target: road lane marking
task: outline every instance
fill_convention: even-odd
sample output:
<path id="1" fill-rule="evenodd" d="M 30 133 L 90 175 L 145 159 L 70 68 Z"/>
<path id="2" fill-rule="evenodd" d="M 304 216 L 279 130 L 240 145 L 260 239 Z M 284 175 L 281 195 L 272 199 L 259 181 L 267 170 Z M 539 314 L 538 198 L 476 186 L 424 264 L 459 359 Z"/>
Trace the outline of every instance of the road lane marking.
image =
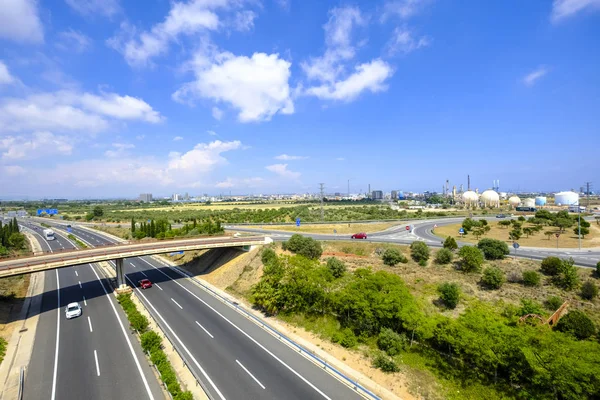
<path id="1" fill-rule="evenodd" d="M 139 373 L 141 377 L 149 399 L 154 400 L 154 397 L 151 391 L 146 378 L 141 368 L 141 366 L 130 340 L 129 336 L 126 331 L 124 326 L 113 302 L 109 296 L 109 294 L 101 280 L 96 271 L 91 264 L 88 264 L 94 273 L 97 279 L 100 283 L 105 293 L 106 297 L 109 302 L 116 317 L 122 332 L 127 342 L 128 346 L 136 364 Z"/>
<path id="2" fill-rule="evenodd" d="M 236 363 L 253 379 L 256 383 L 264 389 L 265 389 L 265 387 L 255 376 L 251 374 L 249 370 L 244 366 L 236 359 Z"/>
<path id="3" fill-rule="evenodd" d="M 78 273 L 76 269 L 75 271 L 75 275 L 78 276 Z"/>
<path id="4" fill-rule="evenodd" d="M 87 306 L 87 302 L 85 296 L 83 296 L 84 305 Z"/>
<path id="5" fill-rule="evenodd" d="M 57 325 L 56 338 L 55 353 L 54 366 L 52 387 L 51 400 L 55 400 L 56 396 L 57 369 L 58 364 L 59 344 L 60 322 L 61 307 L 60 298 L 60 289 L 58 269 L 56 269 L 57 289 L 58 298 L 57 317 Z"/>
<path id="6" fill-rule="evenodd" d="M 90 316 L 86 317 L 88 318 L 89 328 L 90 328 L 90 332 L 93 332 L 93 330 Z"/>
<path id="7" fill-rule="evenodd" d="M 134 268 L 136 267 L 132 262 L 128 263 Z"/>
<path id="8" fill-rule="evenodd" d="M 100 376 L 99 362 L 98 361 L 97 352 L 98 351 L 94 350 L 95 364 L 96 364 L 97 376 Z"/>
<path id="9" fill-rule="evenodd" d="M 227 318 L 213 307 L 207 303 L 176 280 L 175 280 L 161 270 L 144 259 L 140 258 L 143 261 L 170 279 L 210 309 L 222 318 L 232 326 L 276 360 L 317 392 L 326 399 L 331 400 L 328 396 L 313 384 L 291 367 L 269 350 Z"/>
<path id="10" fill-rule="evenodd" d="M 162 291 L 164 290 L 156 283 L 153 284 L 160 289 Z"/>
<path id="11" fill-rule="evenodd" d="M 198 321 L 195 321 L 196 324 L 205 331 L 206 334 L 208 335 L 212 338 L 214 338 L 212 334 L 210 334 L 210 332 L 203 327 Z"/>
<path id="12" fill-rule="evenodd" d="M 82 288 L 82 285 L 80 281 L 78 281 L 79 287 Z"/>
<path id="13" fill-rule="evenodd" d="M 145 277 L 149 277 L 142 271 L 140 271 L 142 275 L 143 274 Z"/>
<path id="14" fill-rule="evenodd" d="M 181 309 L 183 309 L 183 307 L 172 298 L 170 299 Z"/>
<path id="15" fill-rule="evenodd" d="M 220 399 L 225 400 L 225 398 L 214 383 L 189 350 L 158 311 L 156 309 L 148 300 L 139 288 L 134 289 L 137 290 L 139 295 L 141 296 L 152 309 L 179 343 L 190 358 L 218 395 Z M 130 278 L 126 276 L 126 278 L 133 286 L 133 283 Z"/>

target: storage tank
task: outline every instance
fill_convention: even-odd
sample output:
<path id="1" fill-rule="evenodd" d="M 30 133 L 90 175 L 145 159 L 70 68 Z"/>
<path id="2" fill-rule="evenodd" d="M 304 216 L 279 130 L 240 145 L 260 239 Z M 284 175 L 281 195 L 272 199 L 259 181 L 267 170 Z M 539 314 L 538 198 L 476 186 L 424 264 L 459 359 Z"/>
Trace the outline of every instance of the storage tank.
<path id="1" fill-rule="evenodd" d="M 469 190 L 469 191 L 464 192 L 462 196 L 463 202 L 467 205 L 471 206 L 477 204 L 479 197 L 474 191 Z"/>
<path id="2" fill-rule="evenodd" d="M 535 198 L 535 206 L 545 206 L 547 202 L 547 200 L 545 196 L 539 196 Z"/>
<path id="3" fill-rule="evenodd" d="M 564 192 L 556 193 L 555 196 L 555 204 L 559 206 L 572 205 L 578 205 L 579 203 L 579 196 L 577 193 L 570 191 L 566 191 Z"/>
<path id="4" fill-rule="evenodd" d="M 499 197 L 498 193 L 493 190 L 487 190 L 483 192 L 481 196 L 481 200 L 486 207 L 499 207 Z"/>
<path id="5" fill-rule="evenodd" d="M 521 202 L 520 198 L 517 196 L 512 196 L 508 199 L 508 203 L 513 207 L 517 207 Z"/>
<path id="6" fill-rule="evenodd" d="M 535 207 L 535 200 L 532 198 L 527 198 L 523 200 L 523 206 L 528 207 Z"/>

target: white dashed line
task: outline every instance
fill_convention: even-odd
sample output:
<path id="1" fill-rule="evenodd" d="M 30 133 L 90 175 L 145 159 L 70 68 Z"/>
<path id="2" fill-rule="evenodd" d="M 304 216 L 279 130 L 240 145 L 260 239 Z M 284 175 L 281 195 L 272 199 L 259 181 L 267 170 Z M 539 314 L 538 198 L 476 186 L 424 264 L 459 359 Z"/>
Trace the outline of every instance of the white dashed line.
<path id="1" fill-rule="evenodd" d="M 136 268 L 136 267 L 132 262 L 128 263 L 134 268 Z"/>
<path id="2" fill-rule="evenodd" d="M 213 335 L 208 332 L 208 330 L 207 330 L 197 321 L 195 321 L 195 322 L 200 328 L 204 330 L 206 334 L 210 336 L 212 338 L 214 338 Z"/>
<path id="3" fill-rule="evenodd" d="M 87 302 L 85 296 L 83 296 L 84 305 L 87 306 Z"/>
<path id="4" fill-rule="evenodd" d="M 90 328 L 90 332 L 93 332 L 93 330 L 90 316 L 86 317 L 88 318 L 89 328 Z"/>
<path id="5" fill-rule="evenodd" d="M 183 307 L 179 304 L 172 298 L 170 299 L 181 309 L 183 309 Z"/>
<path id="6" fill-rule="evenodd" d="M 95 363 L 96 363 L 97 376 L 100 376 L 99 362 L 98 361 L 97 352 L 98 351 L 94 350 Z"/>
<path id="7" fill-rule="evenodd" d="M 139 272 L 144 275 L 146 277 L 148 276 L 142 271 Z"/>
<path id="8" fill-rule="evenodd" d="M 158 287 L 162 292 L 163 289 L 156 283 L 154 283 L 154 286 Z"/>
<path id="9" fill-rule="evenodd" d="M 265 389 L 265 386 L 255 377 L 251 374 L 249 370 L 245 367 L 236 359 L 236 362 L 256 383 L 264 389 Z"/>
<path id="10" fill-rule="evenodd" d="M 82 285 L 80 281 L 78 281 L 79 287 L 82 288 Z"/>
<path id="11" fill-rule="evenodd" d="M 75 270 L 75 275 L 78 276 L 78 272 L 76 271 Z"/>

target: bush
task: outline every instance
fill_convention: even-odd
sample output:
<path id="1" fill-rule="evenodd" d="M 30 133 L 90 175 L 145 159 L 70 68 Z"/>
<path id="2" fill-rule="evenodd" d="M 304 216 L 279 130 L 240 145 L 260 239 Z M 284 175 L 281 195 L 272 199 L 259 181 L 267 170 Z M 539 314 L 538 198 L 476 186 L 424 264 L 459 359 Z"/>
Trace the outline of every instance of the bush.
<path id="1" fill-rule="evenodd" d="M 451 238 L 450 236 L 446 238 L 443 243 L 443 248 L 450 250 L 454 250 L 458 249 L 458 246 L 456 241 L 452 236 Z"/>
<path id="2" fill-rule="evenodd" d="M 593 300 L 598 294 L 598 288 L 594 282 L 590 280 L 588 280 L 582 285 L 581 292 L 581 297 L 587 300 Z"/>
<path id="3" fill-rule="evenodd" d="M 303 256 L 310 259 L 317 259 L 321 257 L 323 251 L 320 243 L 312 238 L 303 236 L 298 234 L 294 234 L 287 242 L 286 248 L 290 251 Z"/>
<path id="4" fill-rule="evenodd" d="M 156 332 L 152 331 L 148 331 L 141 335 L 141 340 L 142 350 L 152 353 L 161 348 L 162 340 L 160 336 Z"/>
<path id="5" fill-rule="evenodd" d="M 554 284 L 566 290 L 572 290 L 577 286 L 579 282 L 579 278 L 577 272 L 577 267 L 574 266 L 574 261 L 571 257 L 569 260 L 562 260 L 560 266 L 558 275 L 554 276 L 553 280 Z"/>
<path id="6" fill-rule="evenodd" d="M 332 340 L 334 343 L 338 343 L 342 346 L 346 348 L 350 348 L 356 346 L 358 342 L 357 338 L 353 332 L 350 328 L 345 328 L 334 333 Z"/>
<path id="7" fill-rule="evenodd" d="M 423 242 L 419 241 L 414 241 L 416 242 L 411 243 L 410 247 L 411 251 L 411 256 L 415 262 L 417 262 L 420 264 L 425 263 L 429 259 L 430 255 L 430 250 L 428 246 Z"/>
<path id="8" fill-rule="evenodd" d="M 194 400 L 193 395 L 190 391 L 184 391 L 186 392 L 181 392 L 173 399 L 176 400 Z"/>
<path id="9" fill-rule="evenodd" d="M 436 257 L 435 259 L 436 263 L 441 264 L 447 264 L 451 262 L 452 262 L 453 256 L 453 255 L 452 251 L 446 248 L 442 248 L 436 253 Z"/>
<path id="10" fill-rule="evenodd" d="M 149 324 L 147 318 L 139 313 L 136 312 L 129 316 L 130 323 L 132 328 L 140 333 L 145 332 Z"/>
<path id="11" fill-rule="evenodd" d="M 500 269 L 496 267 L 487 267 L 484 271 L 481 281 L 483 285 L 490 289 L 498 289 L 502 286 L 506 279 L 505 278 L 504 272 Z"/>
<path id="12" fill-rule="evenodd" d="M 379 348 L 384 351 L 390 356 L 394 356 L 400 354 L 404 349 L 408 341 L 405 335 L 399 334 L 391 329 L 387 328 L 383 328 L 380 332 L 377 339 L 377 344 Z"/>
<path id="13" fill-rule="evenodd" d="M 544 304 L 546 308 L 554 312 L 555 311 L 563 304 L 563 300 L 560 297 L 556 296 L 551 296 L 546 300 Z"/>
<path id="14" fill-rule="evenodd" d="M 337 258 L 333 257 L 332 257 L 327 260 L 327 266 L 330 271 L 335 278 L 339 278 L 343 276 L 346 271 L 346 265 L 342 261 Z"/>
<path id="15" fill-rule="evenodd" d="M 162 351 L 156 351 L 153 353 L 151 353 L 151 357 L 150 358 L 153 364 L 154 364 L 160 369 L 163 364 L 167 363 L 167 366 L 169 362 L 167 358 L 165 353 L 161 350 Z"/>
<path id="16" fill-rule="evenodd" d="M 440 298 L 446 307 L 450 309 L 454 309 L 457 305 L 459 301 L 460 297 L 460 290 L 457 284 L 453 283 L 444 283 L 439 285 L 437 290 L 440 295 Z"/>
<path id="17" fill-rule="evenodd" d="M 523 316 L 529 314 L 533 314 L 542 315 L 544 314 L 541 305 L 533 300 L 529 299 L 521 299 L 521 307 L 518 312 L 518 316 Z"/>
<path id="18" fill-rule="evenodd" d="M 527 271 L 523 272 L 523 284 L 526 286 L 532 287 L 537 286 L 540 284 L 540 276 L 537 272 L 533 271 Z"/>
<path id="19" fill-rule="evenodd" d="M 573 310 L 559 320 L 554 329 L 566 333 L 570 334 L 581 340 L 589 338 L 596 333 L 596 328 L 592 320 L 584 313 L 578 310 Z"/>
<path id="20" fill-rule="evenodd" d="M 459 250 L 458 254 L 461 258 L 461 268 L 463 272 L 477 272 L 481 270 L 481 267 L 484 261 L 484 256 L 482 252 L 476 247 L 472 246 L 464 246 Z"/>
<path id="21" fill-rule="evenodd" d="M 599 278 L 600 278 L 600 260 L 596 265 L 596 277 Z"/>
<path id="22" fill-rule="evenodd" d="M 545 274 L 545 275 L 554 276 L 558 274 L 560 270 L 562 262 L 561 258 L 550 256 L 552 257 L 547 257 L 542 261 L 541 266 L 541 272 Z"/>
<path id="23" fill-rule="evenodd" d="M 394 266 L 401 262 L 405 264 L 408 260 L 406 258 L 398 249 L 394 248 L 387 248 L 383 254 L 382 259 L 382 260 L 384 264 L 390 266 Z"/>
<path id="24" fill-rule="evenodd" d="M 508 246 L 504 241 L 499 240 L 495 239 L 486 238 L 478 241 L 477 247 L 483 252 L 486 259 L 491 260 L 495 260 L 502 259 L 510 253 Z"/>
<path id="25" fill-rule="evenodd" d="M 378 368 L 384 372 L 390 373 L 395 372 L 399 372 L 399 368 L 395 361 L 384 353 L 380 351 L 373 360 L 373 367 Z"/>
<path id="26" fill-rule="evenodd" d="M 262 251 L 261 260 L 263 264 L 264 265 L 268 265 L 274 262 L 277 262 L 278 258 L 276 253 L 275 252 L 272 248 L 266 248 Z"/>

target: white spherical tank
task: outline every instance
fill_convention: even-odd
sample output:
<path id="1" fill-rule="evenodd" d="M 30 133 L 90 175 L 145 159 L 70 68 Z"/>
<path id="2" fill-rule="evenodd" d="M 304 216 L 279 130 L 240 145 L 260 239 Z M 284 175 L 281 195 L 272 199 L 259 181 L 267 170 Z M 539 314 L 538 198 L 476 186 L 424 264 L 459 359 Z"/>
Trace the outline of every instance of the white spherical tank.
<path id="1" fill-rule="evenodd" d="M 547 202 L 547 200 L 545 196 L 539 196 L 535 198 L 535 206 L 545 206 Z"/>
<path id="2" fill-rule="evenodd" d="M 523 206 L 528 207 L 535 207 L 535 200 L 532 198 L 527 198 L 523 200 Z"/>
<path id="3" fill-rule="evenodd" d="M 521 199 L 517 196 L 512 196 L 508 199 L 508 203 L 513 207 L 517 207 L 521 202 Z"/>
<path id="4" fill-rule="evenodd" d="M 498 193 L 493 190 L 487 190 L 483 192 L 481 196 L 481 200 L 486 207 L 499 207 L 499 197 Z"/>
<path id="5" fill-rule="evenodd" d="M 467 205 L 473 205 L 477 203 L 479 199 L 479 196 L 473 191 L 468 191 L 464 192 L 462 196 L 463 202 Z"/>
<path id="6" fill-rule="evenodd" d="M 555 196 L 555 205 L 561 206 L 572 205 L 578 205 L 579 203 L 579 196 L 577 193 L 570 191 L 565 192 L 556 193 Z"/>

